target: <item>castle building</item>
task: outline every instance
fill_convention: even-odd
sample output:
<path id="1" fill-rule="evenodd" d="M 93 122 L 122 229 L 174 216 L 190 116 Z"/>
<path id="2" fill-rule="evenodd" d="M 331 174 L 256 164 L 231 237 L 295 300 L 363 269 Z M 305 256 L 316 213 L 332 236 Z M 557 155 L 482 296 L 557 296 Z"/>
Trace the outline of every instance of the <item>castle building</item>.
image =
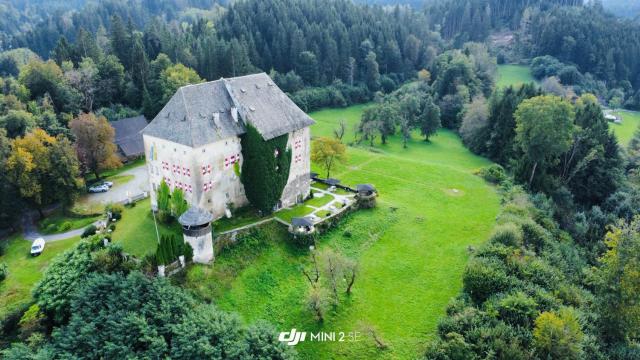
<path id="1" fill-rule="evenodd" d="M 289 178 L 277 207 L 288 207 L 307 197 L 310 191 L 310 126 L 315 122 L 290 100 L 286 94 L 276 86 L 267 74 L 262 73 L 181 87 L 147 127 L 142 131 L 151 191 L 151 204 L 157 206 L 157 190 L 163 178 L 171 189 L 181 188 L 189 205 L 208 210 L 212 215 L 214 220 L 228 214 L 231 210 L 248 204 L 240 177 L 243 159 L 240 137 L 245 133 L 247 124 L 254 126 L 265 141 L 288 133 L 287 148 L 292 150 Z"/>

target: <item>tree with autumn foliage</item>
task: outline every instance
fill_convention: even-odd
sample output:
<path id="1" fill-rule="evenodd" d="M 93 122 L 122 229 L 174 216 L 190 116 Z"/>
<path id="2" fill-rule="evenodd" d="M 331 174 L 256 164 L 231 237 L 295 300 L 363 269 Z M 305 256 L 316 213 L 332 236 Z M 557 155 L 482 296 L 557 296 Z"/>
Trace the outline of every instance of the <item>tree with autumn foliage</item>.
<path id="1" fill-rule="evenodd" d="M 110 169 L 120 167 L 122 164 L 116 152 L 118 147 L 114 144 L 115 131 L 104 116 L 97 116 L 92 113 L 83 113 L 71 121 L 70 128 L 76 140 L 76 151 L 85 173 L 90 172 L 94 174 L 97 180 L 100 178 L 100 172 Z"/>
<path id="2" fill-rule="evenodd" d="M 313 141 L 311 153 L 311 160 L 316 163 L 326 171 L 326 177 L 330 178 L 330 172 L 336 163 L 344 163 L 346 160 L 346 146 L 338 139 L 327 137 L 321 137 Z"/>
<path id="3" fill-rule="evenodd" d="M 21 196 L 37 209 L 42 217 L 42 208 L 46 205 L 59 202 L 65 207 L 72 204 L 83 185 L 80 175 L 79 164 L 70 141 L 62 136 L 55 138 L 49 135 L 43 129 L 35 129 L 34 131 L 12 141 L 11 150 L 6 162 L 6 169 L 9 181 L 18 189 Z"/>

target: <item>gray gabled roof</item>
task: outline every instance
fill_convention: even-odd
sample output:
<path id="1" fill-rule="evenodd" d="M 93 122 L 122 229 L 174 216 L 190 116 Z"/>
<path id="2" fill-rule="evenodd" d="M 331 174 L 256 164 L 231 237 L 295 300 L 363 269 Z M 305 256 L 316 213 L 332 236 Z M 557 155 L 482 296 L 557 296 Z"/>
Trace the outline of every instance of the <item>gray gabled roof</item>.
<path id="1" fill-rule="evenodd" d="M 144 154 L 144 145 L 141 132 L 147 125 L 147 121 L 143 115 L 135 117 L 122 119 L 110 123 L 115 131 L 115 142 L 121 150 L 125 156 L 138 156 Z"/>
<path id="2" fill-rule="evenodd" d="M 197 147 L 242 134 L 245 130 L 241 121 L 234 121 L 231 114 L 232 103 L 222 80 L 184 86 L 178 89 L 174 95 L 148 126 L 143 130 L 143 134 L 152 136 L 193 147 Z"/>
<path id="3" fill-rule="evenodd" d="M 225 80 L 225 84 L 230 95 L 243 119 L 255 127 L 265 140 L 269 140 L 278 136 L 313 125 L 315 122 L 303 111 L 281 90 L 277 86 L 266 73 L 260 73 Z"/>
<path id="4" fill-rule="evenodd" d="M 356 185 L 356 190 L 359 192 L 367 192 L 371 191 L 374 192 L 376 191 L 375 187 L 372 186 L 374 185 L 368 184 L 360 184 Z"/>
<path id="5" fill-rule="evenodd" d="M 178 222 L 183 226 L 197 226 L 204 225 L 210 223 L 213 219 L 213 215 L 206 210 L 198 207 L 192 206 L 184 213 L 179 217 Z"/>
<path id="6" fill-rule="evenodd" d="M 310 227 L 314 225 L 312 220 L 308 217 L 295 217 L 297 218 L 292 218 L 291 223 L 293 227 Z"/>
<path id="7" fill-rule="evenodd" d="M 149 125 L 143 130 L 143 134 L 152 136 L 193 147 L 198 147 L 226 138 L 238 136 L 245 132 L 244 122 L 251 123 L 266 140 L 312 125 L 314 121 L 291 101 L 273 82 L 266 73 L 261 73 L 228 79 L 222 79 L 205 83 L 181 87 Z M 236 108 L 239 115 L 234 120 L 231 108 Z"/>

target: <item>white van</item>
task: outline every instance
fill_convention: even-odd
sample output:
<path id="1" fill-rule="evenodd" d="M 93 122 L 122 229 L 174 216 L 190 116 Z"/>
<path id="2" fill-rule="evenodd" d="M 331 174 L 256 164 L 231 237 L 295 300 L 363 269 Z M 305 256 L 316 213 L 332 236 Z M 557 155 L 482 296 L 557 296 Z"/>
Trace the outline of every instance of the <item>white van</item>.
<path id="1" fill-rule="evenodd" d="M 42 238 L 37 238 L 37 239 L 33 241 L 30 252 L 32 256 L 36 256 L 40 255 L 43 251 L 45 247 L 45 240 Z"/>

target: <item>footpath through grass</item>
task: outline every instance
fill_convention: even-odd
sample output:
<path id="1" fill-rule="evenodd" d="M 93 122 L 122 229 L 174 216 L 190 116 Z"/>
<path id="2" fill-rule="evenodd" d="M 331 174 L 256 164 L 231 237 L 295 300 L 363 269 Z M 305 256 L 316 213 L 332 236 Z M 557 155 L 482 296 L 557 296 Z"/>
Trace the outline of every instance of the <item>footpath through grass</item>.
<path id="1" fill-rule="evenodd" d="M 6 279 L 0 283 L 0 318 L 4 318 L 10 311 L 29 302 L 31 298 L 31 292 L 33 287 L 41 278 L 52 259 L 66 250 L 74 246 L 80 239 L 77 237 L 64 240 L 46 243 L 44 252 L 39 256 L 33 258 L 30 254 L 31 242 L 24 240 L 20 235 L 15 235 L 6 240 L 5 246 L 4 255 L 0 256 L 0 263 L 5 263 L 8 267 L 8 274 Z"/>
<path id="2" fill-rule="evenodd" d="M 532 75 L 529 67 L 525 65 L 518 65 L 507 64 L 503 65 L 498 65 L 498 74 L 497 87 L 500 88 L 507 87 L 511 85 L 516 86 L 532 82 L 536 82 Z"/>
<path id="3" fill-rule="evenodd" d="M 381 192 L 377 209 L 353 213 L 337 228 L 324 235 L 319 243 L 320 249 L 330 247 L 339 249 L 359 262 L 360 273 L 354 287 L 354 293 L 329 315 L 323 324 L 318 324 L 305 306 L 307 283 L 298 268 L 309 261 L 308 250 L 291 245 L 283 228 L 274 223 L 268 226 L 265 235 L 219 254 L 213 267 L 193 266 L 188 273 L 186 285 L 203 298 L 214 301 L 222 309 L 239 312 L 247 323 L 261 318 L 270 321 L 282 332 L 295 328 L 301 331 L 360 331 L 360 342 L 304 342 L 296 347 L 303 359 L 366 358 L 409 359 L 421 356 L 426 342 L 434 334 L 438 319 L 443 316 L 448 301 L 460 293 L 462 272 L 469 255 L 468 246 L 477 245 L 489 236 L 499 209 L 499 199 L 494 189 L 472 173 L 475 169 L 489 165 L 488 161 L 472 154 L 464 148 L 456 134 L 441 130 L 431 143 L 423 142 L 416 133 L 405 150 L 398 137 L 392 137 L 386 146 L 348 148 L 349 161 L 331 173 L 345 184 L 372 183 Z M 329 136 L 342 118 L 348 124 L 344 142 L 353 142 L 353 127 L 359 120 L 363 104 L 345 109 L 324 110 L 310 114 L 318 122 L 312 129 L 312 136 Z M 365 335 L 365 328 L 374 328 L 378 336 L 390 346 L 386 351 L 378 350 L 370 336 Z"/>

